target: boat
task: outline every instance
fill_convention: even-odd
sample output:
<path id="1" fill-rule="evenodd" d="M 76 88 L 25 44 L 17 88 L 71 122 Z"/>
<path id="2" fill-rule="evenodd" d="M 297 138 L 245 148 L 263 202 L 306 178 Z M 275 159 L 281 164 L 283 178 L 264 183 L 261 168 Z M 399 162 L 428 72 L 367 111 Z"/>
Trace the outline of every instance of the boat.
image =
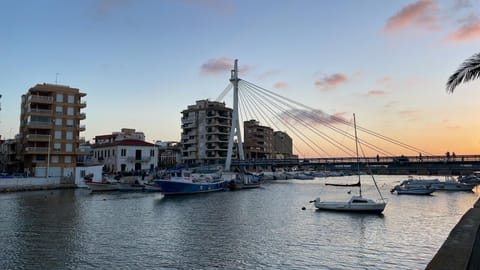
<path id="1" fill-rule="evenodd" d="M 343 185 L 339 184 L 335 184 L 335 186 L 344 186 L 348 187 L 357 186 L 359 187 L 359 195 L 354 195 L 347 201 L 322 201 L 320 197 L 318 197 L 314 200 L 310 201 L 310 203 L 314 203 L 315 207 L 319 210 L 324 210 L 344 212 L 364 213 L 381 214 L 384 210 L 386 206 L 386 202 L 383 197 L 372 174 L 372 178 L 374 183 L 377 191 L 380 195 L 381 201 L 375 201 L 371 199 L 365 198 L 362 196 L 361 181 L 359 166 L 357 168 L 358 182 L 354 184 L 347 184 Z M 355 138 L 356 148 L 357 164 L 359 164 L 358 147 L 358 140 L 356 128 L 355 113 L 353 116 L 354 122 Z"/>
<path id="2" fill-rule="evenodd" d="M 449 191 L 471 191 L 478 184 L 474 183 L 466 183 L 460 182 L 453 178 L 454 177 L 447 176 L 445 181 L 441 181 L 438 179 L 427 179 L 415 178 L 410 176 L 407 180 L 402 181 L 400 185 L 408 188 L 417 187 L 422 187 L 428 185 L 434 190 Z"/>
<path id="3" fill-rule="evenodd" d="M 91 191 L 92 192 L 113 191 L 117 191 L 119 188 L 118 182 L 114 180 L 108 180 L 108 179 L 104 177 L 101 182 L 97 182 L 92 180 L 93 175 L 86 175 L 84 178 L 84 182 Z"/>
<path id="4" fill-rule="evenodd" d="M 229 178 L 226 176 L 229 174 L 224 174 L 224 178 L 225 176 L 226 178 L 231 180 L 227 180 L 227 186 L 229 190 L 252 189 L 261 187 L 262 181 L 260 177 L 251 173 L 245 172 L 241 172 L 243 173 L 233 173 L 235 174 L 229 176 Z"/>
<path id="5" fill-rule="evenodd" d="M 148 192 L 161 192 L 162 190 L 161 185 L 158 184 L 152 181 L 153 182 L 145 183 L 144 186 L 144 190 Z"/>
<path id="6" fill-rule="evenodd" d="M 159 185 L 163 194 L 167 196 L 170 195 L 181 195 L 203 193 L 213 192 L 226 190 L 227 186 L 227 181 L 223 178 L 209 178 L 207 177 L 198 179 L 192 176 L 190 171 L 186 170 L 177 170 L 170 173 L 171 174 L 166 174 L 161 178 L 152 180 L 155 184 Z"/>
<path id="7" fill-rule="evenodd" d="M 428 185 L 424 186 L 418 186 L 408 187 L 399 185 L 395 185 L 390 192 L 392 193 L 396 192 L 399 195 L 431 195 L 434 191 L 435 193 L 435 189 Z"/>

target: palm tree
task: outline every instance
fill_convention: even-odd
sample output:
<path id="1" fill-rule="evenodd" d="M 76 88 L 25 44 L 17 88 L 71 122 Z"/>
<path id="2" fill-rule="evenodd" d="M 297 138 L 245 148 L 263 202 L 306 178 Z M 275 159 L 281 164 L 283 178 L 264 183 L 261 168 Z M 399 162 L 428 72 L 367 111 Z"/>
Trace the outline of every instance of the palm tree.
<path id="1" fill-rule="evenodd" d="M 480 77 L 480 53 L 477 53 L 465 61 L 449 78 L 446 85 L 446 89 L 448 93 L 453 93 L 455 88 L 461 83 L 467 82 L 476 79 Z"/>

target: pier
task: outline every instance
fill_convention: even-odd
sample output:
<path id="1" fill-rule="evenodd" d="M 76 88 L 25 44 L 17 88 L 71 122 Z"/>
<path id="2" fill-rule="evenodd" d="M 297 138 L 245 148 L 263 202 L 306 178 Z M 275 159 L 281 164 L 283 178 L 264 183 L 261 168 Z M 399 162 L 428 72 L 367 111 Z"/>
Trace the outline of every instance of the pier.
<path id="1" fill-rule="evenodd" d="M 281 168 L 287 169 L 295 167 L 306 168 L 312 168 L 316 170 L 335 171 L 340 171 L 349 172 L 353 170 L 357 170 L 358 165 L 361 171 L 370 172 L 373 174 L 395 175 L 469 175 L 476 171 L 480 171 L 480 155 L 460 155 L 458 156 L 404 156 L 374 157 L 360 157 L 358 161 L 355 157 L 317 158 L 273 159 L 241 160 L 232 160 L 232 166 L 241 167 L 245 167 L 249 169 L 264 168 L 274 169 Z"/>

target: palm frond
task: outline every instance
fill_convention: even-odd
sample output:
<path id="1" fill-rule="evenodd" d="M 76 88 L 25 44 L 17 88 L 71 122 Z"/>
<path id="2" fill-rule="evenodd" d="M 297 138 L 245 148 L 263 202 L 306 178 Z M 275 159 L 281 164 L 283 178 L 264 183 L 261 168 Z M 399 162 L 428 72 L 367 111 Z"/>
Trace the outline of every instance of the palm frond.
<path id="1" fill-rule="evenodd" d="M 471 57 L 466 60 L 449 78 L 446 84 L 446 89 L 448 93 L 453 93 L 455 88 L 460 84 L 466 82 L 476 79 L 480 77 L 480 52 Z"/>

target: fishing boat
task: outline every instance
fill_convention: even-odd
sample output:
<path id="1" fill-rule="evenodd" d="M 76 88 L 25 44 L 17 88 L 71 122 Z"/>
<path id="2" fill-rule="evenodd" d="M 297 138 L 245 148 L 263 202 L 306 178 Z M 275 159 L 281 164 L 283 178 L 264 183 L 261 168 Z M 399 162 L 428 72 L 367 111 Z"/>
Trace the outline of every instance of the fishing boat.
<path id="1" fill-rule="evenodd" d="M 153 182 L 145 183 L 144 186 L 144 190 L 148 192 L 161 192 L 162 190 L 161 185 L 158 184 L 152 181 Z"/>
<path id="2" fill-rule="evenodd" d="M 260 177 L 256 175 L 247 172 L 243 172 L 241 173 L 237 173 L 230 175 L 230 178 L 228 178 L 227 174 L 224 174 L 224 177 L 231 180 L 227 180 L 227 186 L 229 190 L 252 189 L 261 187 L 262 181 Z"/>
<path id="3" fill-rule="evenodd" d="M 167 196 L 170 195 L 181 195 L 203 193 L 213 192 L 226 190 L 227 186 L 227 181 L 223 178 L 212 178 L 206 177 L 198 179 L 192 176 L 190 171 L 184 170 L 177 170 L 165 175 L 161 178 L 157 179 L 152 179 L 154 183 L 160 186 L 162 193 Z"/>
<path id="4" fill-rule="evenodd" d="M 426 179 L 416 178 L 409 176 L 407 180 L 402 181 L 400 185 L 409 188 L 417 187 L 421 187 L 429 185 L 432 189 L 442 191 L 471 191 L 478 184 L 474 183 L 466 183 L 460 182 L 453 178 L 447 175 L 445 181 L 441 181 L 438 179 Z"/>
<path id="5" fill-rule="evenodd" d="M 358 145 L 358 140 L 356 128 L 355 113 L 353 116 L 354 120 L 355 140 L 356 148 L 357 164 L 358 164 L 357 168 L 358 182 L 354 184 L 330 184 L 337 186 L 348 186 L 346 187 L 359 186 L 359 196 L 355 195 L 351 197 L 348 201 L 322 201 L 320 197 L 318 197 L 314 200 L 310 201 L 310 203 L 314 203 L 315 207 L 320 210 L 325 210 L 345 212 L 366 213 L 381 214 L 384 210 L 386 206 L 386 202 L 383 197 L 372 174 L 373 181 L 378 192 L 381 198 L 381 201 L 375 201 L 371 199 L 365 198 L 362 196 L 361 181 L 359 166 Z"/>
<path id="6" fill-rule="evenodd" d="M 87 176 L 84 177 L 84 182 L 91 191 L 92 192 L 112 191 L 116 191 L 120 188 L 117 181 L 109 180 L 105 179 L 107 178 L 103 178 L 101 182 L 92 181 L 92 179 Z"/>

